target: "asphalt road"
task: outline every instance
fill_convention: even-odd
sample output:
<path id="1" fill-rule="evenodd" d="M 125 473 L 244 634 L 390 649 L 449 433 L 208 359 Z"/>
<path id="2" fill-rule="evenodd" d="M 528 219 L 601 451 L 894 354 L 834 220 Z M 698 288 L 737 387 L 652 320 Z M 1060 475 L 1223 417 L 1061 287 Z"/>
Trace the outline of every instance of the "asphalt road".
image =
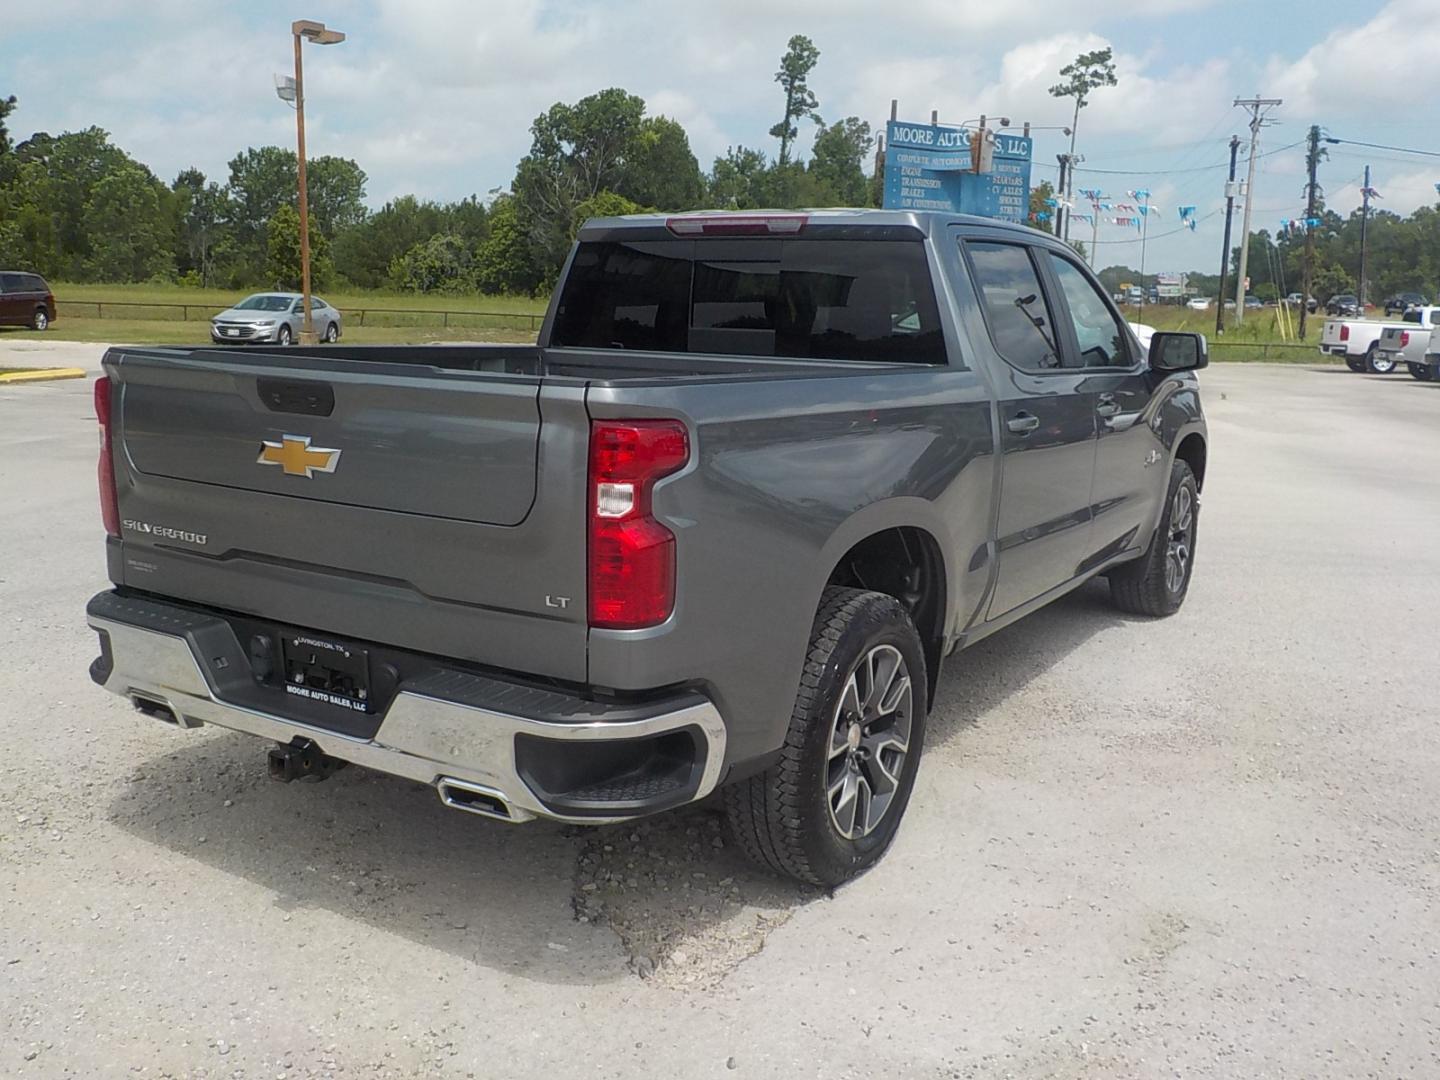
<path id="1" fill-rule="evenodd" d="M 429 789 L 350 768 L 321 785 L 267 782 L 262 743 L 213 729 L 179 733 L 138 715 L 86 679 L 95 646 L 81 609 L 104 584 L 88 380 L 0 389 L 0 988 L 0 1076 L 467 1077 L 1433 1076 L 1440 1072 L 1440 755 L 1435 661 L 1440 589 L 1440 386 L 1323 368 L 1218 365 L 1202 374 L 1213 440 L 1192 595 L 1177 618 L 1153 623 L 1116 615 L 1095 585 L 953 659 L 946 670 L 915 797 L 893 853 L 873 873 L 827 897 L 750 871 L 703 810 L 602 832 L 486 823 L 445 809 Z"/>

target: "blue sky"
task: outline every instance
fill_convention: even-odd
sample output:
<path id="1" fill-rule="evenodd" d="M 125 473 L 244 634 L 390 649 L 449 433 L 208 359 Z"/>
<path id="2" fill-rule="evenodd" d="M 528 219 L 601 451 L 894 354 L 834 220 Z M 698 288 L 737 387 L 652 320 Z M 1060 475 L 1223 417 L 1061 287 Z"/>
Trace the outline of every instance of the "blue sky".
<path id="1" fill-rule="evenodd" d="M 1343 138 L 1440 150 L 1425 116 L 1431 97 L 1416 80 L 1385 75 L 1389 57 L 1440 57 L 1436 0 L 1392 0 L 1369 9 L 1333 0 L 1150 0 L 1142 5 L 1118 0 L 1009 0 L 1005 3 L 913 0 L 877 20 L 874 0 L 484 0 L 323 0 L 229 3 L 182 0 L 54 0 L 9 11 L 0 25 L 0 91 L 21 98 L 11 126 L 19 136 L 97 124 L 167 181 L 190 164 L 223 181 L 228 159 L 247 145 L 293 145 L 293 115 L 273 95 L 273 75 L 290 70 L 290 19 L 319 18 L 351 35 L 344 45 L 306 50 L 310 152 L 352 156 L 367 170 L 372 204 L 405 192 L 442 200 L 506 186 L 529 143 L 528 124 L 548 105 L 618 84 L 684 124 L 703 167 L 734 142 L 774 151 L 766 133 L 783 105 L 772 76 L 789 34 L 808 33 L 823 53 L 811 81 L 827 120 L 854 114 L 880 127 L 895 96 L 903 118 L 960 121 L 985 113 L 1048 126 L 1069 123 L 1069 110 L 1044 92 L 1075 53 L 1108 44 L 1117 52 L 1120 86 L 1100 91 L 1080 118 L 1078 151 L 1092 170 L 1077 180 L 1121 198 L 1127 189 L 1147 187 L 1163 212 L 1146 252 L 1148 270 L 1208 268 L 1219 261 L 1222 167 L 1231 133 L 1246 134 L 1232 98 L 1258 93 L 1286 99 L 1265 136 L 1255 191 L 1255 224 L 1270 229 L 1300 211 L 1303 163 L 1298 143 L 1314 121 Z M 1434 200 L 1440 160 L 1336 146 L 1321 175 L 1332 205 L 1345 212 L 1359 203 L 1359 175 L 1368 160 L 1384 207 L 1404 212 Z M 1139 264 L 1139 246 L 1126 229 L 1106 226 L 1098 262 Z M 1050 131 L 1037 136 L 1035 180 L 1050 176 L 1064 136 Z M 1180 204 L 1198 205 L 1199 229 L 1170 235 Z"/>

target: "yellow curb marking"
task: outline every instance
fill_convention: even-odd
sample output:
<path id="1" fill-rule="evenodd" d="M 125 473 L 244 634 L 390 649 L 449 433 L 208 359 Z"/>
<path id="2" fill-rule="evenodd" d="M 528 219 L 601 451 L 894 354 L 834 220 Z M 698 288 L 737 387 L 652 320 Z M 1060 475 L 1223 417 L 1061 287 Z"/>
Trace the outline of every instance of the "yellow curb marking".
<path id="1" fill-rule="evenodd" d="M 64 379 L 83 378 L 87 376 L 87 372 L 83 369 L 77 368 L 51 368 L 16 371 L 6 374 L 0 374 L 0 384 L 44 381 Z"/>

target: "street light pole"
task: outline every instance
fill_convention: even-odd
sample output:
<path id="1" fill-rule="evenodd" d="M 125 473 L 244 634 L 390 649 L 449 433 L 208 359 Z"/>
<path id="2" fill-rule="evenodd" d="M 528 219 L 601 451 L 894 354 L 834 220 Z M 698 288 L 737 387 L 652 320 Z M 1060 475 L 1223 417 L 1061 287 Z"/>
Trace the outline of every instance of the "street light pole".
<path id="1" fill-rule="evenodd" d="M 311 291 L 308 199 L 304 115 L 304 94 L 302 56 L 302 38 L 300 32 L 293 32 L 294 52 L 297 132 L 298 199 L 303 307 L 303 321 L 299 339 L 301 344 L 310 345 L 316 343 L 311 310 Z"/>
<path id="2" fill-rule="evenodd" d="M 308 194 L 307 187 L 307 164 L 305 140 L 304 107 L 305 101 L 302 59 L 302 39 L 307 39 L 316 44 L 335 44 L 345 40 L 345 35 L 312 20 L 298 20 L 292 23 L 292 33 L 294 44 L 294 88 L 297 125 L 297 160 L 298 200 L 303 308 L 303 321 L 299 339 L 301 344 L 315 344 L 317 340 L 313 327 L 312 313 Z"/>

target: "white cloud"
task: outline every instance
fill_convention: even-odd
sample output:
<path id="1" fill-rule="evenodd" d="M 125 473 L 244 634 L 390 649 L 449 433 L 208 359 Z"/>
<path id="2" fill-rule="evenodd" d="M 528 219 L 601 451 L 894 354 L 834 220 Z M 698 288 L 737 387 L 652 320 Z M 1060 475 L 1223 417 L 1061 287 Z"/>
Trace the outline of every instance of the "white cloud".
<path id="1" fill-rule="evenodd" d="M 1425 96 L 1421 84 L 1426 82 L 1427 69 L 1440 54 L 1440 12 L 1434 0 L 1392 0 L 1366 23 L 1342 25 L 1294 61 L 1274 56 L 1267 65 L 1265 81 L 1267 95 L 1285 98 L 1286 113 L 1362 121 L 1378 110 L 1399 106 L 1412 110 Z"/>

